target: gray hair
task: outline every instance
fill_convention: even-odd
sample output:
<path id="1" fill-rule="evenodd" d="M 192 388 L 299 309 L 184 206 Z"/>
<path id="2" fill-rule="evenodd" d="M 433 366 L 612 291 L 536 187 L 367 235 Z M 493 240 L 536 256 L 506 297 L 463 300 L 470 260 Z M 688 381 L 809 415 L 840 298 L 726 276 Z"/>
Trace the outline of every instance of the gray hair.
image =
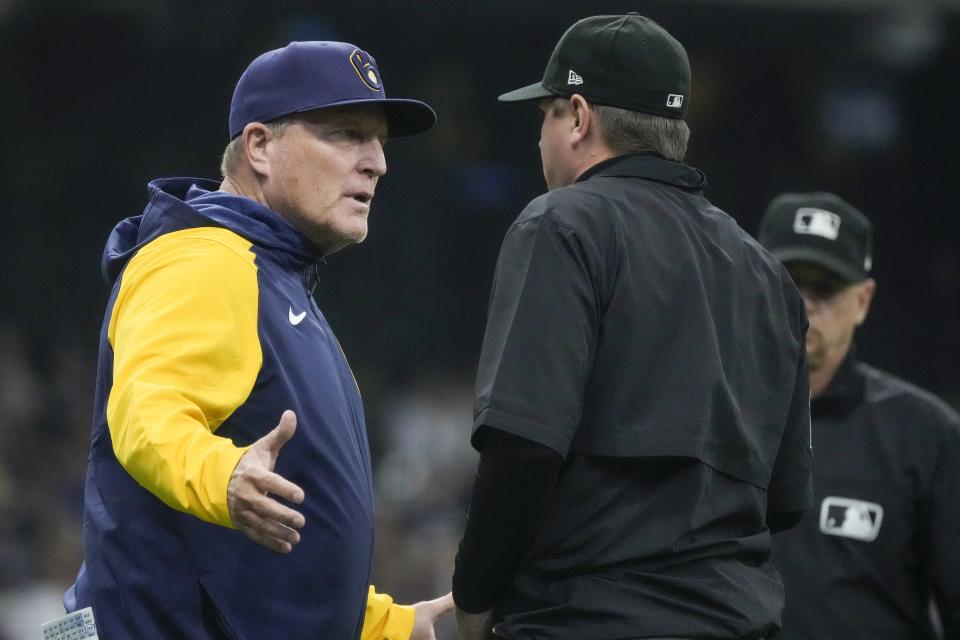
<path id="1" fill-rule="evenodd" d="M 690 132 L 685 121 L 609 106 L 590 103 L 591 107 L 597 117 L 604 140 L 614 153 L 618 155 L 646 151 L 655 152 L 670 160 L 679 162 L 683 160 L 687 148 Z M 557 97 L 553 102 L 554 109 L 564 112 L 569 108 L 569 98 Z"/>
<path id="2" fill-rule="evenodd" d="M 684 120 L 671 118 L 603 105 L 592 105 L 597 116 L 605 141 L 617 155 L 642 151 L 650 151 L 655 152 L 672 161 L 681 162 L 685 156 L 690 134 L 688 126 Z"/>
<path id="3" fill-rule="evenodd" d="M 235 169 L 242 155 L 242 143 L 243 137 L 242 133 L 228 143 L 224 151 L 221 162 L 220 170 L 223 177 L 227 177 L 231 171 Z M 272 136 L 281 136 L 285 130 L 294 120 L 294 116 L 285 116 L 263 124 Z"/>

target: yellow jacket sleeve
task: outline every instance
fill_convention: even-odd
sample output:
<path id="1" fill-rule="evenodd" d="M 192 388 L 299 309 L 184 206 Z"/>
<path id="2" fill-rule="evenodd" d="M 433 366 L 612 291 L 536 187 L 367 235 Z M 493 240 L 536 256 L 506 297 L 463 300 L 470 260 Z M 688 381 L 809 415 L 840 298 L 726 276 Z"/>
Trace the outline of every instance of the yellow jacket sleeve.
<path id="1" fill-rule="evenodd" d="M 361 640 L 409 640 L 413 629 L 415 613 L 413 607 L 394 604 L 392 599 L 389 595 L 376 593 L 375 588 L 372 584 L 369 588 L 364 620 L 361 635 Z"/>
<path id="2" fill-rule="evenodd" d="M 167 505 L 216 524 L 232 527 L 226 500 L 228 481 L 245 448 L 238 448 L 228 439 L 213 433 L 248 397 L 263 361 L 257 331 L 258 309 L 257 272 L 249 242 L 225 229 L 200 227 L 163 235 L 142 248 L 126 266 L 108 327 L 108 338 L 114 352 L 113 383 L 107 405 L 107 420 L 115 456 L 128 473 Z"/>

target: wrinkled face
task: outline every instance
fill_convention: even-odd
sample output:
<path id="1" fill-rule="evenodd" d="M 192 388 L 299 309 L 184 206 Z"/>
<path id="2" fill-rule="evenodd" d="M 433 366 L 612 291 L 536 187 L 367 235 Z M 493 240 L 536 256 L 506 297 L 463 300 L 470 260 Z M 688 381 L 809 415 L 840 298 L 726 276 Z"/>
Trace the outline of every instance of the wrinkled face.
<path id="1" fill-rule="evenodd" d="M 271 140 L 269 149 L 270 171 L 263 184 L 264 197 L 268 206 L 286 219 L 325 256 L 351 244 L 362 242 L 366 236 L 370 206 L 379 177 L 386 173 L 384 149 L 387 133 L 386 118 L 378 105 L 351 105 L 308 112 L 299 116 L 277 137 Z"/>
<path id="2" fill-rule="evenodd" d="M 568 101 L 545 98 L 538 102 L 543 116 L 539 146 L 545 180 L 550 191 L 573 183 L 577 177 L 574 165 L 572 152 L 568 136 L 575 117 Z"/>
<path id="3" fill-rule="evenodd" d="M 869 307 L 874 285 L 872 280 L 849 284 L 825 268 L 806 262 L 791 262 L 786 265 L 804 300 L 809 322 L 806 343 L 809 370 L 813 372 L 840 362 L 849 350 L 855 330 L 865 320 Z"/>

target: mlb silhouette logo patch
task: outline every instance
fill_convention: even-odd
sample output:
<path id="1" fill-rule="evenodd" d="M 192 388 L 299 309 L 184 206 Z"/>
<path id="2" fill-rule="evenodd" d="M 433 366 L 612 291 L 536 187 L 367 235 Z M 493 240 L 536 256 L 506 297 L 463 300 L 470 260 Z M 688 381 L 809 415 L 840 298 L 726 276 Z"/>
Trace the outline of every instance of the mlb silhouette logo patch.
<path id="1" fill-rule="evenodd" d="M 841 220 L 838 215 L 826 210 L 810 207 L 802 207 L 797 210 L 793 228 L 794 232 L 798 234 L 815 235 L 831 240 L 836 240 L 839 234 Z"/>
<path id="2" fill-rule="evenodd" d="M 672 108 L 681 108 L 684 96 L 677 94 L 669 94 L 667 99 L 666 106 Z"/>
<path id="3" fill-rule="evenodd" d="M 827 535 L 839 536 L 867 542 L 873 541 L 878 535 L 883 517 L 883 507 L 875 503 L 847 498 L 830 496 L 824 499 L 820 513 L 820 531 Z"/>

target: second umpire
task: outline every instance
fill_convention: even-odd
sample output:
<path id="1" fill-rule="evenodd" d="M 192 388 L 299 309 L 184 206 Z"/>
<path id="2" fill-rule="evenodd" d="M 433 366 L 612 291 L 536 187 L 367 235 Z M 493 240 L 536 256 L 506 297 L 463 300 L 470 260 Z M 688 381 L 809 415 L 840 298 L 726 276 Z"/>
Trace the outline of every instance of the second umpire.
<path id="1" fill-rule="evenodd" d="M 855 346 L 855 331 L 867 318 L 877 283 L 871 278 L 873 231 L 869 219 L 851 205 L 832 193 L 784 193 L 770 202 L 761 224 L 758 239 L 789 269 L 807 305 L 810 328 L 806 340 L 811 379 L 813 432 L 817 450 L 814 462 L 816 508 L 809 511 L 798 526 L 774 540 L 774 558 L 785 580 L 787 602 L 783 622 L 783 637 L 789 640 L 840 638 L 847 640 L 960 640 L 960 503 L 956 494 L 960 481 L 960 416 L 932 394 L 859 360 Z M 935 632 L 927 609 L 930 597 L 937 603 L 942 621 L 942 635 Z"/>
<path id="2" fill-rule="evenodd" d="M 703 195 L 704 174 L 682 163 L 689 132 L 684 120 L 690 96 L 690 69 L 684 48 L 658 24 L 637 14 L 590 17 L 573 25 L 557 44 L 541 82 L 499 97 L 502 102 L 536 102 L 544 114 L 539 147 L 549 193 L 532 201 L 506 233 L 497 265 L 476 385 L 473 443 L 481 455 L 468 521 L 457 559 L 453 582 L 461 638 L 497 637 L 566 639 L 679 638 L 753 639 L 771 636 L 779 626 L 783 597 L 782 581 L 770 561 L 771 531 L 789 527 L 811 506 L 808 380 L 804 350 L 805 316 L 802 301 L 786 270 Z"/>

